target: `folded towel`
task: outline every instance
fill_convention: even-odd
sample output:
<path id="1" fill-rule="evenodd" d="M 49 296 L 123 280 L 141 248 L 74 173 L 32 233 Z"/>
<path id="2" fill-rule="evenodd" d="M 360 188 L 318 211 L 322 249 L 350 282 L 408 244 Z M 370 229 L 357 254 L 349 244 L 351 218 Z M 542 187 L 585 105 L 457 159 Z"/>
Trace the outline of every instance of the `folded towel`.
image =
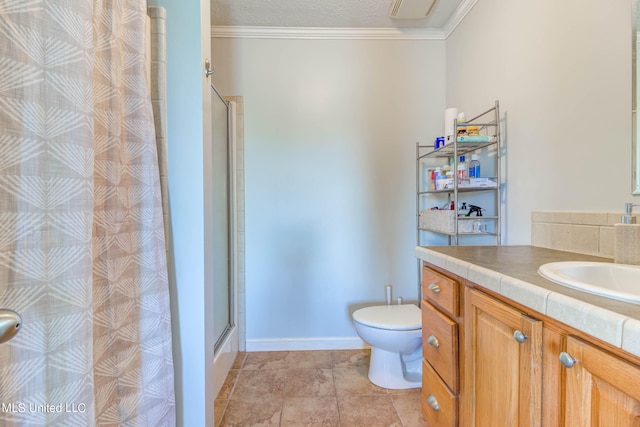
<path id="1" fill-rule="evenodd" d="M 481 135 L 468 135 L 466 136 L 459 136 L 457 140 L 459 141 L 457 142 L 493 142 L 497 141 L 495 136 Z"/>

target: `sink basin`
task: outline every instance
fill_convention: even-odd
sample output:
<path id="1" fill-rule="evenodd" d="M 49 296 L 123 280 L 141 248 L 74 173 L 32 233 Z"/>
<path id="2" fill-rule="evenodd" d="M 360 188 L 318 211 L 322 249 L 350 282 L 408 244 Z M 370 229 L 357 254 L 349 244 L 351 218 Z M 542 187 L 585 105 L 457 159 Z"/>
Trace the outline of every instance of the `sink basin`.
<path id="1" fill-rule="evenodd" d="M 594 294 L 628 302 L 640 304 L 640 266 L 598 262 L 585 262 L 571 261 L 569 262 L 556 262 L 544 264 L 539 267 L 538 272 L 541 276 L 558 284 Z"/>

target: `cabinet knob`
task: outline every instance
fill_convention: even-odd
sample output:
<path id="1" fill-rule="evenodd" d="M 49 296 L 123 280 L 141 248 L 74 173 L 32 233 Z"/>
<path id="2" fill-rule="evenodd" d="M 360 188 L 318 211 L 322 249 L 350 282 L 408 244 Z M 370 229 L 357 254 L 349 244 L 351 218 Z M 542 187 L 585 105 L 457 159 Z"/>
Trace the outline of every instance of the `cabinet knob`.
<path id="1" fill-rule="evenodd" d="M 434 335 L 430 335 L 427 339 L 427 343 L 432 346 L 436 348 L 439 348 L 439 342 L 435 336 Z"/>
<path id="2" fill-rule="evenodd" d="M 574 366 L 577 361 L 573 356 L 566 352 L 562 352 L 559 354 L 559 358 L 562 364 L 567 368 L 571 368 Z"/>
<path id="3" fill-rule="evenodd" d="M 435 396 L 431 394 L 428 398 L 427 401 L 430 407 L 437 411 L 441 409 L 440 408 L 439 405 Z"/>
<path id="4" fill-rule="evenodd" d="M 430 290 L 437 294 L 440 292 L 440 287 L 436 282 L 432 282 L 432 283 L 428 285 L 428 290 Z"/>
<path id="5" fill-rule="evenodd" d="M 522 343 L 529 337 L 521 331 L 520 330 L 516 330 L 513 335 L 515 339 L 517 342 Z"/>

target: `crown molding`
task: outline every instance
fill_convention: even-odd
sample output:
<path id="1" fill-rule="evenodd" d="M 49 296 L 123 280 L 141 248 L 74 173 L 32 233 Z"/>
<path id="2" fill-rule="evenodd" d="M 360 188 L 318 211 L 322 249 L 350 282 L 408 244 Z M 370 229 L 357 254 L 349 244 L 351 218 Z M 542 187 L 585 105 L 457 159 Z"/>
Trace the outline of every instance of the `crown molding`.
<path id="1" fill-rule="evenodd" d="M 462 21 L 475 5 L 478 0 L 463 0 L 458 6 L 447 22 L 445 24 L 442 29 L 445 39 L 449 37 L 450 35 Z"/>
<path id="2" fill-rule="evenodd" d="M 415 40 L 441 40 L 445 38 L 442 30 L 438 29 L 424 28 L 344 28 L 316 27 L 270 27 L 248 26 L 211 26 L 211 38 L 243 38 L 266 39 L 384 39 Z"/>
<path id="3" fill-rule="evenodd" d="M 275 27 L 253 26 L 211 26 L 211 38 L 239 38 L 262 39 L 326 39 L 330 40 L 345 39 L 398 40 L 446 40 L 471 10 L 478 0 L 463 0 L 442 28 L 343 28 L 321 27 Z"/>

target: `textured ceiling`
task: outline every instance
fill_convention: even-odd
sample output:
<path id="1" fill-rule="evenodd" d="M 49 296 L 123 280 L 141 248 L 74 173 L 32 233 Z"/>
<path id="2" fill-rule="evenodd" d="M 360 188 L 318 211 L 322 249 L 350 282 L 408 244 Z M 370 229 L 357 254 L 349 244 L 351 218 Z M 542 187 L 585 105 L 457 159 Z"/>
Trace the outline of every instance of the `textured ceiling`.
<path id="1" fill-rule="evenodd" d="M 463 0 L 437 0 L 429 16 L 422 19 L 393 19 L 387 16 L 392 0 L 211 0 L 211 26 L 251 26 L 274 27 L 383 28 L 442 28 L 456 9 Z"/>

